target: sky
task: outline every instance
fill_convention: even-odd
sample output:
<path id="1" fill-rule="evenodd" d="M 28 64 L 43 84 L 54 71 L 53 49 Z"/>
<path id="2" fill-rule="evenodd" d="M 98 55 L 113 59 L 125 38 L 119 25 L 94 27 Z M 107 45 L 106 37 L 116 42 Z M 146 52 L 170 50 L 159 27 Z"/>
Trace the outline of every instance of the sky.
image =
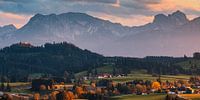
<path id="1" fill-rule="evenodd" d="M 18 28 L 22 27 L 25 23 L 26 24 L 31 17 L 38 13 L 43 14 L 49 14 L 54 13 L 58 14 L 70 12 L 78 12 L 85 13 L 102 19 L 109 20 L 112 22 L 119 23 L 126 26 L 137 26 L 146 24 L 152 21 L 155 15 L 160 13 L 169 14 L 176 11 L 177 10 L 179 10 L 187 14 L 188 18 L 191 19 L 200 16 L 200 0 L 0 0 L 0 26 L 1 26 L 9 24 L 13 24 Z"/>

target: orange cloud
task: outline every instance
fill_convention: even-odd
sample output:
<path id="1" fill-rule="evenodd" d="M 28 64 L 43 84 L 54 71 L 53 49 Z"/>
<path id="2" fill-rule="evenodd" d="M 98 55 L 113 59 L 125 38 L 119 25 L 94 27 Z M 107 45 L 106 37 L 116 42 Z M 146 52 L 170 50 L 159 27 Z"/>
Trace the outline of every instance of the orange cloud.
<path id="1" fill-rule="evenodd" d="M 92 13 L 92 15 L 105 20 L 108 20 L 115 23 L 121 23 L 122 25 L 129 26 L 137 26 L 147 24 L 147 23 L 152 21 L 153 20 L 153 16 L 149 16 L 137 15 L 129 15 L 127 18 L 121 17 L 116 16 L 103 13 Z"/>
<path id="2" fill-rule="evenodd" d="M 178 9 L 181 10 L 190 9 L 188 10 L 200 11 L 200 0 L 161 0 L 161 1 L 160 3 L 152 4 L 148 4 L 147 7 L 149 7 L 151 10 L 156 11 L 173 11 Z"/>
<path id="3" fill-rule="evenodd" d="M 11 13 L 0 12 L 0 24 L 1 26 L 9 24 L 13 24 L 18 28 L 19 28 L 25 24 L 30 18 L 31 16 L 24 15 L 20 15 Z"/>

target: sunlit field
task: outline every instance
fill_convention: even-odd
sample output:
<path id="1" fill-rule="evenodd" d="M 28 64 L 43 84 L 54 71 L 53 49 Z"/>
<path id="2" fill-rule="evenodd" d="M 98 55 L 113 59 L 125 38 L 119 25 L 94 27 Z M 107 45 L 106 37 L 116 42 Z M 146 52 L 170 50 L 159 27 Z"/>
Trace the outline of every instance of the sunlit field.
<path id="1" fill-rule="evenodd" d="M 153 94 L 149 95 L 129 95 L 115 96 L 110 99 L 114 100 L 165 100 L 166 95 L 162 94 Z"/>
<path id="2" fill-rule="evenodd" d="M 26 82 L 17 82 L 13 83 L 9 83 L 10 86 L 13 87 L 21 86 L 30 85 L 32 83 Z M 7 84 L 8 83 L 4 83 L 5 87 Z"/>
<path id="3" fill-rule="evenodd" d="M 180 94 L 179 96 L 189 99 L 196 100 L 200 100 L 200 94 Z"/>
<path id="4" fill-rule="evenodd" d="M 158 77 L 153 77 L 152 75 L 148 74 L 131 74 L 125 77 L 119 77 L 109 78 L 112 80 L 118 82 L 124 82 L 131 81 L 136 79 L 143 80 L 153 80 L 151 81 L 158 79 Z M 177 76 L 173 75 L 161 75 L 161 80 L 164 81 L 168 80 L 169 81 L 173 81 L 181 79 L 183 80 L 187 80 L 191 77 L 188 75 L 175 75 Z"/>

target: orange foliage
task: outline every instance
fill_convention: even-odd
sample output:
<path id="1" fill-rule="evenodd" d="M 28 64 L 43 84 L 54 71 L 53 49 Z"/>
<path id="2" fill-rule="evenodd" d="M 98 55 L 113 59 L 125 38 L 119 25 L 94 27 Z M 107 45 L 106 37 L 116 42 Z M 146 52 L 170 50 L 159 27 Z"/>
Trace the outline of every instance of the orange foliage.
<path id="1" fill-rule="evenodd" d="M 56 100 L 56 95 L 60 92 L 57 91 L 55 91 L 50 94 L 51 100 Z"/>
<path id="2" fill-rule="evenodd" d="M 159 90 L 161 87 L 160 83 L 158 82 L 153 82 L 152 85 L 152 89 Z"/>
<path id="3" fill-rule="evenodd" d="M 34 96 L 34 100 L 40 100 L 40 94 L 39 93 L 35 93 Z"/>
<path id="4" fill-rule="evenodd" d="M 82 87 L 76 87 L 76 93 L 79 95 L 83 94 L 84 92 Z"/>
<path id="5" fill-rule="evenodd" d="M 40 90 L 46 90 L 46 86 L 44 85 L 40 85 Z"/>
<path id="6" fill-rule="evenodd" d="M 139 84 L 136 85 L 136 90 L 142 92 L 143 92 L 143 86 Z"/>
<path id="7" fill-rule="evenodd" d="M 66 91 L 68 92 L 65 92 L 66 97 L 67 95 L 67 100 L 74 100 L 75 96 L 74 95 L 71 91 Z"/>
<path id="8" fill-rule="evenodd" d="M 91 83 L 91 86 L 95 88 L 96 86 L 96 84 L 95 83 Z"/>
<path id="9" fill-rule="evenodd" d="M 96 91 L 97 94 L 101 94 L 101 88 L 97 88 Z"/>
<path id="10" fill-rule="evenodd" d="M 60 85 L 64 85 L 64 82 L 61 82 Z"/>

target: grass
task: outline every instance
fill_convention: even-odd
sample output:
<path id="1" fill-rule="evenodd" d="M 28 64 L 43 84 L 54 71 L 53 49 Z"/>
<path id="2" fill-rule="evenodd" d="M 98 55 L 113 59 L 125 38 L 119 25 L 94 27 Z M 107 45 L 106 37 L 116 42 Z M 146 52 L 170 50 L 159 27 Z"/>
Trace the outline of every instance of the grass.
<path id="1" fill-rule="evenodd" d="M 115 96 L 110 99 L 113 100 L 165 100 L 166 95 L 162 94 L 157 94 L 143 95 L 137 95 L 133 94 L 131 95 L 127 95 Z"/>
<path id="2" fill-rule="evenodd" d="M 105 73 L 112 73 L 113 69 L 113 67 L 111 66 L 102 66 L 104 67 L 97 68 L 97 70 L 98 74 Z M 76 77 L 86 76 L 87 75 L 87 71 L 81 71 L 83 72 L 76 73 L 75 76 Z M 94 69 L 93 70 L 94 72 Z"/>
<path id="3" fill-rule="evenodd" d="M 189 99 L 196 100 L 200 100 L 200 94 L 182 94 L 179 96 Z"/>
<path id="4" fill-rule="evenodd" d="M 13 83 L 9 83 L 10 86 L 13 87 L 21 86 L 30 85 L 30 83 L 26 82 L 17 82 Z M 4 83 L 4 86 L 7 86 L 7 83 Z M 1 83 L 0 82 L 0 84 L 1 84 Z"/>
<path id="5" fill-rule="evenodd" d="M 132 70 L 131 73 L 132 74 L 130 74 L 126 77 L 119 77 L 109 78 L 112 80 L 118 82 L 124 82 L 133 80 L 137 79 L 148 80 L 155 80 L 159 77 L 152 77 L 152 75 L 146 73 L 148 72 L 145 70 Z M 190 75 L 162 75 L 161 80 L 164 81 L 168 80 L 169 81 L 173 81 L 178 79 L 182 79 L 187 80 L 190 78 Z M 113 67 L 111 66 L 105 66 L 103 67 L 97 68 L 97 72 L 100 73 L 112 73 Z M 79 73 L 77 73 L 76 72 L 75 77 L 79 77 L 87 75 L 87 71 L 83 71 Z"/>
<path id="6" fill-rule="evenodd" d="M 11 89 L 11 93 L 31 93 L 29 94 L 33 93 L 31 90 L 19 89 Z"/>
<path id="7" fill-rule="evenodd" d="M 152 75 L 148 74 L 129 74 L 128 76 L 122 77 L 118 77 L 108 78 L 106 79 L 111 80 L 117 83 L 129 82 L 137 79 L 140 80 L 144 80 L 144 81 L 146 80 L 155 81 L 159 78 L 157 77 L 153 77 Z M 167 80 L 172 82 L 176 80 L 181 80 L 179 79 L 184 80 L 190 80 L 188 79 L 192 76 L 188 75 L 161 75 L 161 81 L 167 81 Z M 86 80 L 85 83 L 89 84 L 91 80 Z M 98 78 L 97 80 L 99 80 Z"/>
<path id="8" fill-rule="evenodd" d="M 151 80 L 152 81 L 157 79 L 159 77 L 153 77 L 152 75 L 148 74 L 130 74 L 129 76 L 125 77 L 118 77 L 110 78 L 110 80 L 112 80 L 116 82 L 124 82 L 131 81 L 136 79 L 147 80 Z M 191 77 L 188 75 L 175 75 L 177 76 L 171 75 L 162 75 L 161 78 L 162 81 L 167 81 L 165 80 L 172 81 L 180 79 L 187 80 Z"/>
<path id="9" fill-rule="evenodd" d="M 147 70 L 133 70 L 130 72 L 132 73 L 125 77 L 117 77 L 109 78 L 109 79 L 114 81 L 117 82 L 124 82 L 131 81 L 136 79 L 141 80 L 149 80 L 153 81 L 158 79 L 158 77 L 154 77 L 150 74 L 147 74 Z M 169 81 L 173 81 L 181 79 L 183 80 L 187 80 L 192 76 L 188 75 L 161 75 L 161 80 L 164 81 L 168 80 Z M 113 67 L 111 66 L 106 66 L 98 68 L 97 67 L 97 72 L 100 73 L 108 73 L 112 74 Z M 77 78 L 82 76 L 86 76 L 87 75 L 87 71 L 83 71 L 79 73 L 74 74 L 76 75 L 74 76 L 77 77 Z M 86 82 L 86 83 L 90 83 L 90 80 L 89 80 L 87 81 Z M 188 64 L 183 64 L 186 65 Z"/>
<path id="10" fill-rule="evenodd" d="M 15 83 L 9 83 L 9 84 L 11 87 L 11 93 L 32 93 L 30 90 L 22 88 L 30 85 L 30 83 L 26 82 L 17 82 Z M 5 88 L 7 85 L 7 83 L 4 83 Z"/>

